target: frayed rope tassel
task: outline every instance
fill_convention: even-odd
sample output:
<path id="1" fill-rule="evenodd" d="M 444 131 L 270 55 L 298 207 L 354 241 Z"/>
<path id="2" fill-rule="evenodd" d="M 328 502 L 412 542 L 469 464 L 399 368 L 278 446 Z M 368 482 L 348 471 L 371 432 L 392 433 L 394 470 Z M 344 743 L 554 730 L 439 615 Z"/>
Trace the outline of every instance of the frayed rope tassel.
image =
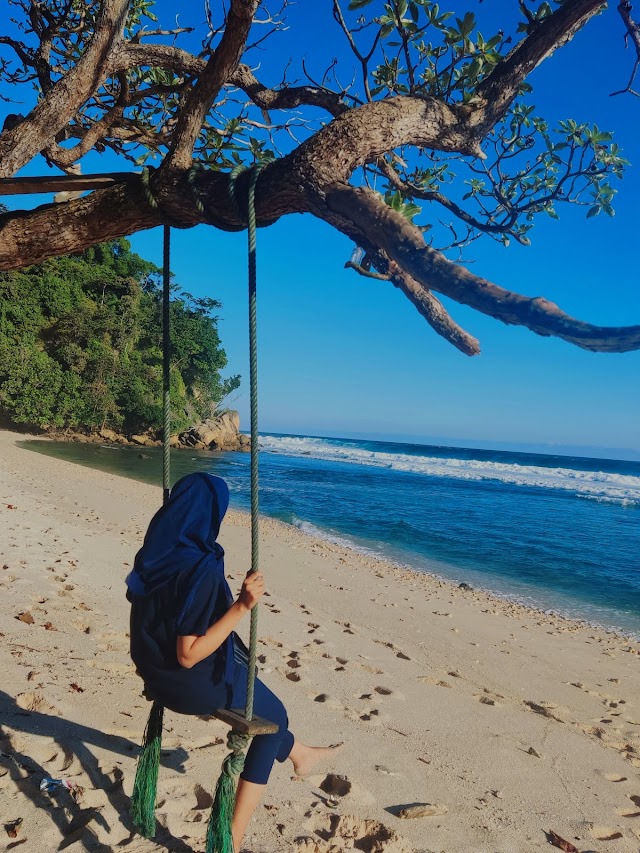
<path id="1" fill-rule="evenodd" d="M 154 702 L 145 729 L 141 752 L 138 759 L 136 774 L 130 804 L 130 813 L 133 821 L 141 835 L 148 839 L 153 839 L 156 830 L 155 811 L 161 747 L 164 707 L 158 703 Z"/>
<path id="2" fill-rule="evenodd" d="M 230 730 L 227 740 L 227 746 L 231 751 L 223 761 L 221 774 L 218 780 L 207 829 L 206 848 L 206 853 L 234 853 L 231 828 L 236 796 L 237 780 L 244 767 L 245 757 L 244 752 L 250 742 L 250 737 Z"/>

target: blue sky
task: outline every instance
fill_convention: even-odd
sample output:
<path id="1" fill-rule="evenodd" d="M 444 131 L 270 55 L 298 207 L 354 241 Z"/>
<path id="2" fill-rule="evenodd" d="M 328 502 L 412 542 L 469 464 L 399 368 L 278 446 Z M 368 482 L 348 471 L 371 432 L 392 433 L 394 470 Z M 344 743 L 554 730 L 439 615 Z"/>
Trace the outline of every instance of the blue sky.
<path id="1" fill-rule="evenodd" d="M 361 434 L 502 444 L 626 449 L 640 452 L 640 353 L 604 355 L 585 352 L 561 341 L 539 337 L 521 328 L 509 327 L 452 303 L 452 315 L 481 340 L 483 354 L 470 360 L 434 334 L 403 296 L 388 284 L 363 279 L 342 267 L 352 248 L 348 240 L 311 216 L 287 217 L 259 234 L 260 414 L 262 430 L 331 435 Z M 585 220 L 583 209 L 559 208 L 560 221 L 540 221 L 532 234 L 533 246 L 505 248 L 481 239 L 466 250 L 473 271 L 501 285 L 531 295 L 545 295 L 579 318 L 602 324 L 622 325 L 640 322 L 640 290 L 637 271 L 638 221 L 637 200 L 640 195 L 640 106 L 633 96 L 608 97 L 626 83 L 633 56 L 623 49 L 623 28 L 613 9 L 595 21 L 534 73 L 532 103 L 551 121 L 570 117 L 597 123 L 603 129 L 613 130 L 631 165 L 623 182 L 617 182 L 616 217 Z M 222 300 L 220 331 L 229 359 L 229 372 L 240 373 L 246 381 L 232 402 L 248 425 L 248 394 L 245 235 L 228 235 L 203 226 L 189 231 L 174 231 L 172 269 L 185 289 Z M 327 2 L 290 7 L 291 30 L 273 39 L 278 65 L 266 53 L 256 57 L 268 82 L 277 82 L 276 71 L 292 53 L 297 59 L 290 76 L 297 75 L 301 54 L 315 70 L 335 54 L 350 65 Z M 471 0 L 440 4 L 457 12 L 472 9 L 487 18 L 485 36 L 502 24 L 499 13 L 515 17 L 516 2 L 480 5 Z M 161 230 L 133 236 L 133 247 L 146 257 L 161 259 Z M 111 167 L 103 160 L 91 165 L 104 170 Z"/>

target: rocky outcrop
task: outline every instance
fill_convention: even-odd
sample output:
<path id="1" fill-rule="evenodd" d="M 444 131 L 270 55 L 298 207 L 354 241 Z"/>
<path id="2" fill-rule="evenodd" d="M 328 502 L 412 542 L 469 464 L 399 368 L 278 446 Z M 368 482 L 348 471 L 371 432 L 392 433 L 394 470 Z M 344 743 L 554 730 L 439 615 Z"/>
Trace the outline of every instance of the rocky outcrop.
<path id="1" fill-rule="evenodd" d="M 228 410 L 221 414 L 208 419 L 196 426 L 179 434 L 177 438 L 176 446 L 188 447 L 194 449 L 204 449 L 225 451 L 230 450 L 244 450 L 248 449 L 250 441 L 248 437 L 239 432 L 240 422 L 238 411 Z"/>
<path id="2" fill-rule="evenodd" d="M 198 450 L 231 451 L 248 451 L 250 447 L 250 438 L 240 432 L 240 420 L 238 412 L 233 410 L 227 410 L 209 418 L 203 422 L 171 437 L 171 447 Z M 127 444 L 142 447 L 162 446 L 161 433 L 150 432 L 138 434 L 124 435 L 110 428 L 103 428 L 95 433 L 71 432 L 48 432 L 50 436 L 55 439 L 85 443 L 98 443 Z"/>

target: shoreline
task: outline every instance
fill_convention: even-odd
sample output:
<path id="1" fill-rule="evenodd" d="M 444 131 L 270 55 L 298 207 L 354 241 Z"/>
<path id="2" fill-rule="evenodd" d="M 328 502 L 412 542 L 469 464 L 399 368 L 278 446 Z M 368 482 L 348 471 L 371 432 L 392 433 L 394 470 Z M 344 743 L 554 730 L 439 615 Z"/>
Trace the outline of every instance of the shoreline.
<path id="1" fill-rule="evenodd" d="M 527 613 L 558 618 L 586 629 L 598 630 L 615 636 L 619 639 L 633 643 L 640 643 L 640 631 L 637 635 L 618 626 L 609 626 L 584 618 L 571 615 L 553 607 L 544 608 L 540 605 L 529 603 L 519 598 L 516 592 L 502 591 L 480 585 L 472 585 L 472 590 L 481 593 L 494 601 L 518 605 Z M 303 530 L 294 523 L 287 522 L 276 517 L 263 515 L 272 521 L 297 530 L 303 535 L 321 542 L 327 542 L 346 551 L 365 556 L 398 570 L 427 577 L 456 589 L 465 581 L 451 579 L 435 570 L 423 569 L 398 561 L 377 553 L 372 549 L 343 541 L 343 537 L 333 536 L 329 533 L 323 536 L 317 527 L 319 533 Z M 234 512 L 249 515 L 248 510 L 233 508 Z M 458 568 L 450 564 L 452 569 Z"/>
<path id="2" fill-rule="evenodd" d="M 472 583 L 473 590 L 488 597 L 490 603 L 504 602 L 508 606 L 517 605 L 530 615 L 547 616 L 563 620 L 589 630 L 597 630 L 630 643 L 640 643 L 640 627 L 637 632 L 615 625 L 610 625 L 566 612 L 561 605 L 545 607 L 541 604 L 528 602 L 519 596 L 516 591 L 494 589 L 481 583 Z M 261 521 L 266 520 L 297 531 L 303 536 L 344 549 L 348 553 L 358 554 L 387 565 L 391 568 L 427 577 L 435 581 L 450 585 L 452 589 L 457 589 L 462 581 L 449 578 L 435 569 L 421 568 L 393 559 L 368 548 L 347 541 L 347 536 L 326 534 L 311 522 L 302 520 L 301 525 L 307 524 L 315 528 L 316 532 L 305 530 L 293 522 L 288 522 L 275 516 L 260 512 Z M 59 436 L 25 435 L 23 441 L 36 440 L 59 441 Z M 121 477 L 125 480 L 148 484 L 146 480 L 109 471 L 112 476 Z M 231 506 L 229 512 L 249 516 L 249 509 Z M 82 463 L 70 462 L 92 470 L 102 471 Z M 122 445 L 101 445 L 118 450 Z M 448 564 L 453 571 L 458 568 L 452 564 Z M 425 558 L 430 562 L 436 562 L 430 558 Z M 186 450 L 193 449 L 184 447 L 179 449 Z"/>
<path id="3" fill-rule="evenodd" d="M 268 589 L 260 615 L 261 677 L 286 702 L 293 730 L 307 743 L 347 742 L 339 759 L 306 781 L 291 781 L 289 768 L 277 767 L 247 840 L 246 853 L 336 853 L 364 848 L 374 853 L 536 853 L 549 849 L 546 833 L 552 830 L 578 847 L 605 853 L 637 853 L 640 842 L 640 784 L 640 646 L 627 638 L 492 596 L 476 588 L 465 592 L 450 581 L 390 563 L 313 536 L 279 520 L 263 517 L 261 551 Z M 5 823 L 23 817 L 20 835 L 30 853 L 48 853 L 62 845 L 72 853 L 93 849 L 153 853 L 202 849 L 210 795 L 225 748 L 226 728 L 218 722 L 167 714 L 159 786 L 157 845 L 132 834 L 127 812 L 137 749 L 149 710 L 128 655 L 128 611 L 123 582 L 160 495 L 157 487 L 16 447 L 26 437 L 2 433 L 0 604 L 0 716 L 0 815 Z M 235 508 L 228 513 L 221 538 L 232 588 L 238 587 L 249 560 L 249 515 Z M 68 779 L 85 789 L 80 803 L 40 793 L 39 782 L 45 776 Z M 322 788 L 331 772 L 346 776 L 349 789 L 330 810 Z M 434 816 L 404 821 L 397 816 L 400 806 L 418 802 L 437 806 Z"/>

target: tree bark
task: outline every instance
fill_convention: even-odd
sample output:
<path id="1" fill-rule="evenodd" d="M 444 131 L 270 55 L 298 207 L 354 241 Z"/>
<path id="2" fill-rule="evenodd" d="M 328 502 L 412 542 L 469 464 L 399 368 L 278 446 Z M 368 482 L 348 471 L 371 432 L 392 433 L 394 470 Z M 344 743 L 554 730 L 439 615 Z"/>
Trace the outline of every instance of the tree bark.
<path id="1" fill-rule="evenodd" d="M 345 220 L 372 242 L 403 270 L 424 288 L 438 292 L 507 324 L 524 326 L 542 336 L 556 336 L 587 350 L 602 352 L 625 352 L 640 348 L 640 325 L 625 327 L 604 327 L 583 322 L 569 316 L 556 305 L 543 297 L 527 297 L 505 289 L 448 260 L 440 253 L 426 245 L 421 231 L 398 213 L 385 204 L 379 196 L 366 188 L 356 188 L 346 185 L 335 185 L 325 196 L 327 209 L 338 217 L 324 216 L 343 231 Z"/>
<path id="2" fill-rule="evenodd" d="M 0 178 L 12 176 L 44 148 L 73 118 L 79 109 L 102 84 L 109 70 L 109 54 L 121 36 L 129 6 L 129 0 L 104 0 L 93 35 L 86 50 L 75 66 L 54 85 L 28 116 L 13 128 L 0 134 Z"/>

